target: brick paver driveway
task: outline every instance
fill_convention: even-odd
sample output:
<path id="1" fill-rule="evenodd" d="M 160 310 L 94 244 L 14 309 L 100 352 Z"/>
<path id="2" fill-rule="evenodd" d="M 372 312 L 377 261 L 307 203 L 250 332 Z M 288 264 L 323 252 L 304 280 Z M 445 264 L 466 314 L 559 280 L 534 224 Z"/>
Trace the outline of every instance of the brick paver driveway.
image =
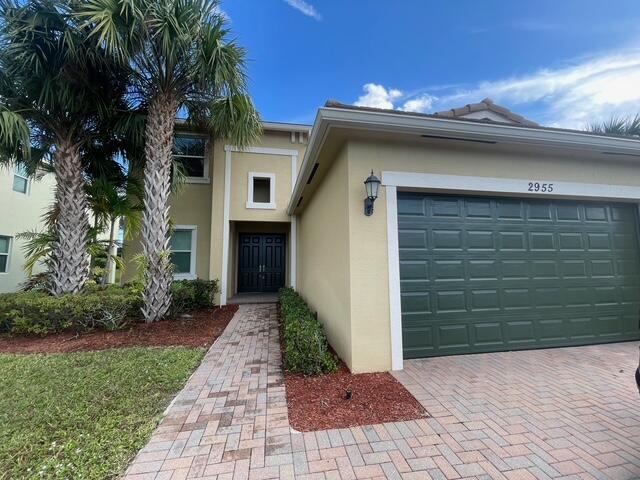
<path id="1" fill-rule="evenodd" d="M 126 480 L 177 480 L 191 478 L 214 480 L 273 479 L 343 480 L 377 478 L 400 479 L 610 479 L 640 479 L 640 399 L 630 379 L 638 347 L 632 344 L 441 358 L 406 362 L 406 370 L 395 375 L 424 403 L 432 417 L 414 421 L 305 433 L 294 432 L 289 425 L 282 376 L 275 305 L 242 305 L 221 337 L 214 344 L 182 392 L 176 398 L 147 446 L 142 449 L 127 471 Z"/>
<path id="2" fill-rule="evenodd" d="M 437 449 L 454 468 L 471 460 L 476 456 L 491 478 L 501 478 L 492 466 L 508 478 L 585 478 L 640 479 L 640 401 L 633 377 L 638 356 L 638 344 L 633 342 L 595 346 L 443 357 L 406 361 L 404 370 L 394 374 L 421 402 L 437 422 L 430 423 L 440 438 L 433 437 Z"/>

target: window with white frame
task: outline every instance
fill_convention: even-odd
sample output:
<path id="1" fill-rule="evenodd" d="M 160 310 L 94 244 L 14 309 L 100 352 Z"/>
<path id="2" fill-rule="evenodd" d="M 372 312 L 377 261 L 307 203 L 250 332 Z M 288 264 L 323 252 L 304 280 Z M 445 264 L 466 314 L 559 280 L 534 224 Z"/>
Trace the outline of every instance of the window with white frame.
<path id="1" fill-rule="evenodd" d="M 173 266 L 173 270 L 174 278 L 179 279 L 191 279 L 196 278 L 196 252 L 197 230 L 197 226 L 179 226 L 175 227 L 170 240 L 170 260 Z"/>
<path id="2" fill-rule="evenodd" d="M 7 236 L 0 236 L 0 273 L 7 273 L 9 266 L 9 259 L 11 243 L 11 237 Z"/>
<path id="3" fill-rule="evenodd" d="M 204 183 L 209 181 L 209 165 L 206 159 L 206 153 L 207 139 L 203 136 L 191 136 L 179 134 L 174 137 L 173 155 L 175 162 L 179 164 L 187 178 L 187 182 L 198 183 Z"/>
<path id="4" fill-rule="evenodd" d="M 17 192 L 26 194 L 28 190 L 29 180 L 28 175 L 26 169 L 23 165 L 18 165 L 15 171 L 13 181 L 13 190 Z"/>
<path id="5" fill-rule="evenodd" d="M 269 173 L 249 172 L 248 177 L 248 197 L 246 207 L 253 209 L 276 209 L 275 196 L 275 174 Z"/>

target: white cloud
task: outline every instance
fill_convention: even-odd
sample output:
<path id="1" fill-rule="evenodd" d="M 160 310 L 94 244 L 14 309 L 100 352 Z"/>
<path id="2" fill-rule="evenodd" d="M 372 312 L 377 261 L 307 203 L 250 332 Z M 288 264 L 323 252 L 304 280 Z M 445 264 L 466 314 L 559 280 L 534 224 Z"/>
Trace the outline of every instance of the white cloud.
<path id="1" fill-rule="evenodd" d="M 299 11 L 305 15 L 313 18 L 318 21 L 322 20 L 321 14 L 316 10 L 314 6 L 310 4 L 303 0 L 283 0 L 288 4 L 295 9 Z"/>
<path id="2" fill-rule="evenodd" d="M 488 96 L 498 103 L 504 103 L 520 113 L 526 108 L 541 112 L 539 120 L 546 125 L 570 128 L 583 128 L 587 124 L 604 120 L 614 115 L 634 115 L 640 111 L 640 49 L 623 53 L 603 55 L 582 60 L 561 68 L 553 69 L 545 69 L 526 76 L 495 81 L 483 82 L 471 89 L 453 93 L 440 99 L 441 103 L 449 108 L 480 100 Z"/>
<path id="3" fill-rule="evenodd" d="M 422 94 L 418 96 L 405 101 L 401 109 L 405 111 L 425 113 L 432 108 L 433 104 L 437 99 L 437 97 L 427 94 Z"/>
<path id="4" fill-rule="evenodd" d="M 366 93 L 358 98 L 354 105 L 359 106 L 387 109 L 394 109 L 394 102 L 398 99 L 402 97 L 402 91 L 395 89 L 388 89 L 381 85 L 372 83 L 368 83 L 363 86 L 363 89 Z"/>
<path id="5" fill-rule="evenodd" d="M 465 89 L 455 86 L 438 88 L 438 97 L 425 92 L 434 91 L 436 87 L 423 89 L 415 93 L 407 93 L 370 83 L 363 86 L 366 93 L 353 104 L 382 108 L 421 112 L 444 110 L 477 102 L 489 96 L 497 103 L 544 125 L 580 129 L 589 124 L 606 120 L 613 116 L 629 116 L 640 112 L 640 50 L 636 49 L 622 52 L 605 54 L 577 60 L 558 68 L 543 69 L 523 76 L 480 82 Z"/>

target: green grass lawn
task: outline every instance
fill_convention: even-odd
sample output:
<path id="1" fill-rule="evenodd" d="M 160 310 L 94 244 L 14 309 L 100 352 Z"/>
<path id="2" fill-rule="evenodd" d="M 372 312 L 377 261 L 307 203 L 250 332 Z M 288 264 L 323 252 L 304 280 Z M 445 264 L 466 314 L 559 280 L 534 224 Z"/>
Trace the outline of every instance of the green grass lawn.
<path id="1" fill-rule="evenodd" d="M 171 398 L 179 391 L 200 361 L 204 353 L 202 349 L 175 347 L 171 348 L 132 348 L 90 352 L 38 355 L 0 354 L 0 478 L 103 479 L 114 478 L 123 472 L 129 461 L 146 442 Z"/>

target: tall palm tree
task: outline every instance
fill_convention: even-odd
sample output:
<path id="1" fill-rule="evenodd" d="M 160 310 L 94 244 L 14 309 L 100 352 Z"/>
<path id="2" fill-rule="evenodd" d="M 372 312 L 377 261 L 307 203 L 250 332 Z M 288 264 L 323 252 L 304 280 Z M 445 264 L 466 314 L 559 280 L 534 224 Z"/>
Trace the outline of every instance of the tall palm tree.
<path id="1" fill-rule="evenodd" d="M 231 40 L 216 0 L 87 0 L 77 12 L 92 29 L 100 44 L 130 68 L 131 90 L 137 101 L 144 102 L 148 107 L 145 141 L 145 162 L 144 174 L 145 208 L 143 216 L 142 243 L 146 264 L 143 315 L 148 322 L 158 320 L 166 314 L 171 302 L 171 272 L 168 253 L 169 231 L 168 199 L 170 191 L 172 152 L 175 119 L 179 110 L 184 109 L 192 122 L 202 125 L 215 135 L 225 137 L 237 145 L 244 146 L 255 140 L 260 133 L 259 117 L 247 93 L 244 65 L 245 51 Z"/>
<path id="2" fill-rule="evenodd" d="M 640 137 L 640 114 L 637 114 L 633 117 L 626 117 L 614 116 L 607 120 L 600 123 L 596 123 L 590 124 L 587 128 L 587 130 L 595 133 Z"/>
<path id="3" fill-rule="evenodd" d="M 76 292 L 82 289 L 88 277 L 88 262 L 87 247 L 89 227 L 83 170 L 83 155 L 93 142 L 102 143 L 101 136 L 112 130 L 113 111 L 127 108 L 123 102 L 126 86 L 125 77 L 98 47 L 69 9 L 69 4 L 50 0 L 0 0 L 0 161 L 7 163 L 24 163 L 32 174 L 44 160 L 52 164 L 57 184 L 55 197 L 59 213 L 54 227 L 55 241 L 53 247 L 51 289 L 54 295 Z"/>

